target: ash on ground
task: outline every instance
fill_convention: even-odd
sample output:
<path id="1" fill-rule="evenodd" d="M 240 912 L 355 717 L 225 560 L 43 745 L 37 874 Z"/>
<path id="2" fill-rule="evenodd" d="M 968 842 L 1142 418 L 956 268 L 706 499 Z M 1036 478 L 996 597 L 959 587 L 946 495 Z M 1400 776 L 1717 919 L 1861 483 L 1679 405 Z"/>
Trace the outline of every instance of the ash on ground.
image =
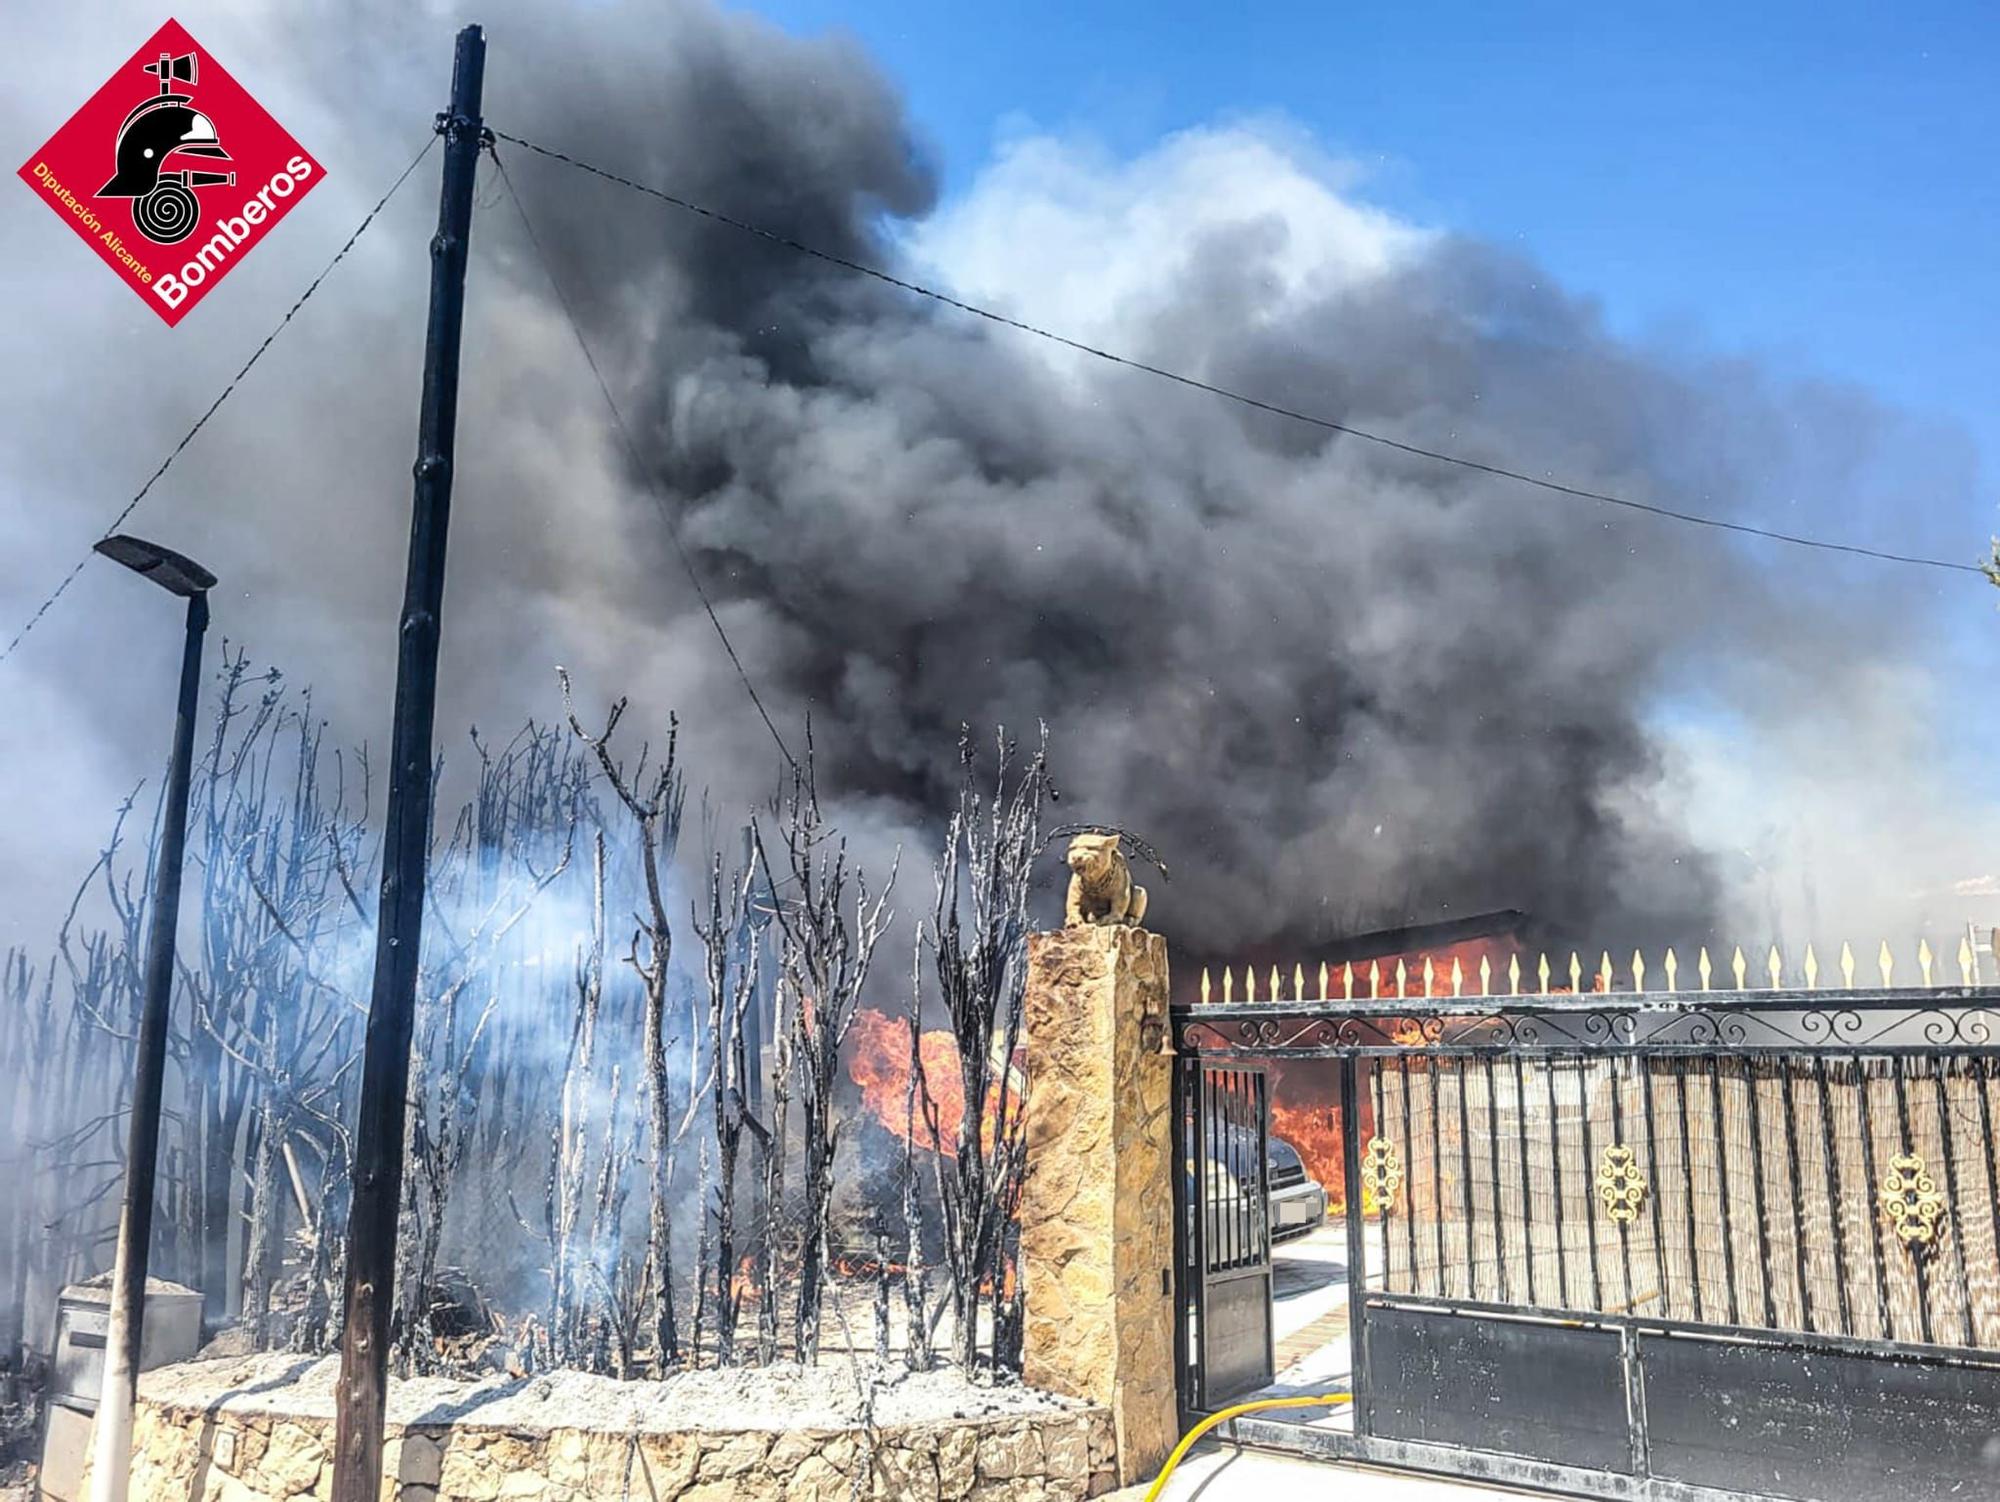
<path id="1" fill-rule="evenodd" d="M 432 1377 L 390 1381 L 386 1421 L 404 1425 L 465 1425 L 523 1431 L 574 1429 L 604 1432 L 649 1432 L 835 1429 L 916 1425 L 975 1417 L 1060 1411 L 1085 1405 L 1012 1382 L 975 1382 L 953 1367 L 912 1373 L 899 1365 L 865 1361 L 805 1367 L 796 1364 L 688 1371 L 660 1380 L 627 1381 L 575 1371 L 477 1381 Z M 270 1353 L 183 1363 L 147 1372 L 140 1381 L 141 1400 L 175 1408 L 332 1418 L 339 1358 Z"/>

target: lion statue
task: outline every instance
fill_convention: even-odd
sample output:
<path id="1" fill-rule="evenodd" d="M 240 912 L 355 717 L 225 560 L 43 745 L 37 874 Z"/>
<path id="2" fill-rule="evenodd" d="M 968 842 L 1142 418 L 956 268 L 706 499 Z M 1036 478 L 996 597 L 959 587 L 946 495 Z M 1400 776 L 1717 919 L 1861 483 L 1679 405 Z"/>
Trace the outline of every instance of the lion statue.
<path id="1" fill-rule="evenodd" d="M 1142 922 L 1147 906 L 1147 890 L 1135 884 L 1118 833 L 1085 832 L 1072 837 L 1065 859 L 1071 872 L 1066 903 L 1066 926 L 1122 924 L 1136 926 Z"/>

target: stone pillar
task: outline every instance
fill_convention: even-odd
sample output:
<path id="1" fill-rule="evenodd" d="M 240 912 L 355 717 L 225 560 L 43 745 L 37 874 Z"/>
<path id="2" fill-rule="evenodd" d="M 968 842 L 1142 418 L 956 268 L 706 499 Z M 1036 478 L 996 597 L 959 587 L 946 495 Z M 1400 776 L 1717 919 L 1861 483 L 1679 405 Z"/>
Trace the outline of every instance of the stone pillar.
<path id="1" fill-rule="evenodd" d="M 1168 962 L 1164 938 L 1132 926 L 1077 926 L 1030 936 L 1024 1030 L 1029 1084 L 1025 1176 L 1020 1207 L 1021 1267 L 1025 1297 L 1024 1378 L 1032 1386 L 1107 1405 L 1113 1413 L 1121 1485 L 1149 1479 L 1177 1440 L 1173 1295 L 1171 1059 L 1167 1041 Z"/>

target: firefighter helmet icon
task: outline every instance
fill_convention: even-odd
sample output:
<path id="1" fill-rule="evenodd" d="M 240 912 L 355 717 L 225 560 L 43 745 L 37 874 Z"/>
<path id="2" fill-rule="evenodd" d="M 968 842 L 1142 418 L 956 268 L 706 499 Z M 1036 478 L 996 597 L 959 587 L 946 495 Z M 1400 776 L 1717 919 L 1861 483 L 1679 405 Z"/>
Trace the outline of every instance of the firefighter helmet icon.
<path id="1" fill-rule="evenodd" d="M 178 55 L 161 53 L 157 62 L 145 64 L 143 70 L 160 80 L 159 93 L 138 105 L 126 117 L 117 134 L 114 177 L 97 193 L 100 198 L 133 198 L 133 219 L 139 231 L 157 244 L 176 244 L 191 235 L 201 217 L 194 189 L 235 183 L 235 173 L 191 169 L 181 158 L 230 159 L 209 116 L 193 106 L 191 93 L 177 92 L 176 84 L 197 82 L 197 56 L 190 52 Z"/>

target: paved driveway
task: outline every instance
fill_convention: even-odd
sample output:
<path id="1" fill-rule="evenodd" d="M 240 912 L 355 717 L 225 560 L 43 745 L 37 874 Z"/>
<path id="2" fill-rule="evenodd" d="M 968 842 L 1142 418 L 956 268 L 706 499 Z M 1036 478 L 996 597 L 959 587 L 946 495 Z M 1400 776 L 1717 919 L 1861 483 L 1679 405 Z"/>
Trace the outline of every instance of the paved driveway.
<path id="1" fill-rule="evenodd" d="M 1485 1498 L 1518 1498 L 1532 1494 L 1404 1473 L 1294 1458 L 1205 1440 L 1176 1473 L 1165 1494 L 1165 1502 L 1329 1502 L 1476 1502 Z M 1345 1386 L 1348 1369 L 1347 1329 L 1348 1295 L 1344 1222 L 1334 1221 L 1308 1235 L 1274 1249 L 1273 1330 L 1278 1376 L 1268 1395 L 1306 1393 Z M 1142 1486 L 1117 1493 L 1118 1502 L 1140 1502 L 1148 1488 Z M 1378 1228 L 1367 1227 L 1371 1253 L 1379 1257 Z M 1326 1414 L 1317 1422 L 1344 1427 L 1344 1417 Z"/>
<path id="2" fill-rule="evenodd" d="M 1296 1459 L 1263 1452 L 1204 1443 L 1181 1467 L 1167 1487 L 1163 1502 L 1312 1502 L 1465 1502 L 1537 1495 L 1388 1471 Z M 1147 1488 L 1141 1486 L 1117 1493 L 1117 1502 L 1140 1502 Z"/>

